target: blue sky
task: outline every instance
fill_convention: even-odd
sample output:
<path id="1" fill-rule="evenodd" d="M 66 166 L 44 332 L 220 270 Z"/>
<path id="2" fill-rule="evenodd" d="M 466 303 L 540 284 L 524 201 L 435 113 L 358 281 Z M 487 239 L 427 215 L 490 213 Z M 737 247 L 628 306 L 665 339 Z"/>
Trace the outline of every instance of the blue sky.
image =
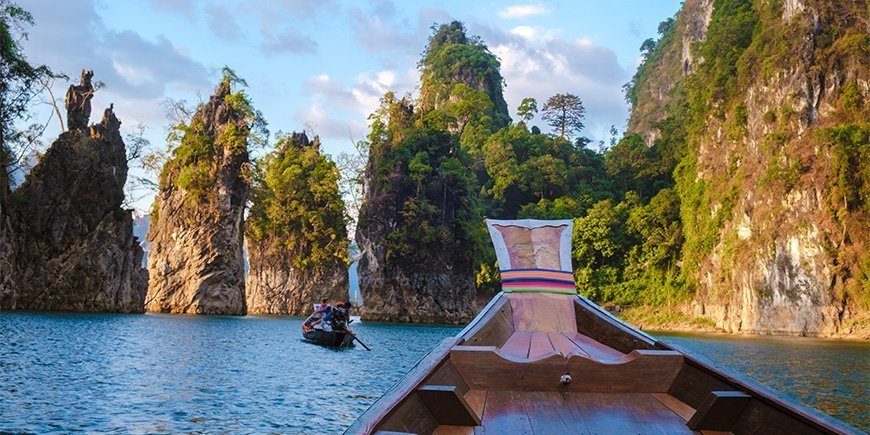
<path id="1" fill-rule="evenodd" d="M 93 122 L 110 102 L 127 129 L 142 123 L 153 146 L 163 146 L 167 123 L 164 102 L 168 97 L 196 102 L 210 94 L 225 64 L 249 82 L 248 94 L 265 117 L 272 132 L 300 130 L 307 126 L 322 136 L 325 151 L 334 155 L 351 149 L 351 139 L 360 140 L 367 134 L 367 117 L 386 90 L 414 93 L 418 82 L 416 65 L 433 23 L 463 20 L 470 34 L 480 35 L 502 62 L 506 98 L 512 113 L 523 97 L 535 97 L 541 106 L 548 96 L 561 91 L 580 95 L 587 107 L 587 128 L 583 134 L 596 140 L 604 139 L 611 124 L 623 131 L 628 112 L 620 89 L 636 69 L 641 41 L 655 35 L 658 23 L 679 10 L 678 0 L 641 0 L 510 2 L 486 1 L 388 1 L 225 0 L 215 1 L 169 0 L 27 0 L 19 3 L 33 13 L 36 23 L 24 48 L 31 62 L 46 64 L 77 79 L 81 67 L 94 69 L 96 78 L 107 85 L 95 97 Z M 152 196 L 147 196 L 134 203 L 138 209 L 148 209 Z M 56 83 L 55 95 L 63 95 L 68 83 Z M 56 136 L 59 126 L 51 125 L 46 138 Z"/>

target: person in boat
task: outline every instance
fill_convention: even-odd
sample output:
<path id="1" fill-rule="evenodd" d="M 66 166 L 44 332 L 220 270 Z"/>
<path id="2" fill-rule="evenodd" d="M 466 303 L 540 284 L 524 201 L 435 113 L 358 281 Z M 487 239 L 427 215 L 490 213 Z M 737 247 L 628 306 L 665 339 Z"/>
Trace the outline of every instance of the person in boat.
<path id="1" fill-rule="evenodd" d="M 332 330 L 332 326 L 330 320 L 334 317 L 336 309 L 343 309 L 343 302 L 338 302 L 333 310 L 332 308 L 322 316 L 321 323 L 324 331 L 328 331 Z"/>
<path id="2" fill-rule="evenodd" d="M 321 303 L 315 312 L 316 317 L 311 321 L 310 325 L 312 328 L 321 329 L 328 330 L 324 328 L 324 321 L 329 313 L 331 313 L 332 309 L 328 302 L 328 298 L 322 298 Z M 318 324 L 321 327 L 317 327 Z"/>

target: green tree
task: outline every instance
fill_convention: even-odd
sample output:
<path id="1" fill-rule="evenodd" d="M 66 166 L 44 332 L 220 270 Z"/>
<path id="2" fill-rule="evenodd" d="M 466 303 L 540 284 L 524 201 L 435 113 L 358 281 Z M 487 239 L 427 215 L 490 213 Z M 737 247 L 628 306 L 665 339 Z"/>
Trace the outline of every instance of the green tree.
<path id="1" fill-rule="evenodd" d="M 523 99 L 517 110 L 517 115 L 523 123 L 528 123 L 535 115 L 538 111 L 536 99 L 529 97 Z"/>
<path id="2" fill-rule="evenodd" d="M 559 133 L 559 137 L 563 139 L 570 140 L 573 135 L 580 132 L 584 128 L 585 110 L 581 99 L 577 96 L 569 93 L 557 94 L 548 98 L 542 110 L 544 120 Z"/>
<path id="3" fill-rule="evenodd" d="M 59 76 L 53 73 L 46 65 L 32 65 L 27 59 L 21 48 L 20 42 L 27 38 L 26 28 L 34 24 L 33 18 L 30 13 L 10 0 L 0 0 L 0 171 L 3 171 L 2 178 L 6 177 L 6 168 L 23 153 L 25 148 L 35 139 L 25 131 L 19 130 L 16 126 L 16 121 L 29 118 L 28 107 L 34 97 L 40 94 L 43 82 Z"/>
<path id="4" fill-rule="evenodd" d="M 348 220 L 339 186 L 339 172 L 336 164 L 320 152 L 320 140 L 315 136 L 311 141 L 304 132 L 279 137 L 274 150 L 256 163 L 251 190 L 251 205 L 245 227 L 246 237 L 253 242 L 270 242 L 292 254 L 292 264 L 302 270 L 319 270 L 347 260 L 349 242 L 346 227 Z"/>

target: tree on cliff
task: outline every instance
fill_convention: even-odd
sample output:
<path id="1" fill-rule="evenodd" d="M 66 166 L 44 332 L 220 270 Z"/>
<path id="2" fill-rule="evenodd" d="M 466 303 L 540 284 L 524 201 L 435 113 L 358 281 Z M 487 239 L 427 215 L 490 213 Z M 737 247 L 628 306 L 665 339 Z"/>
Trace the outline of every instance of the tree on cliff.
<path id="1" fill-rule="evenodd" d="M 169 134 L 171 153 L 159 177 L 159 190 L 152 209 L 152 221 L 147 238 L 152 244 L 148 265 L 150 279 L 146 307 L 149 311 L 205 314 L 245 314 L 243 246 L 243 215 L 249 192 L 250 169 L 249 149 L 262 143 L 268 134 L 261 116 L 254 108 L 243 90 L 232 90 L 246 83 L 225 67 L 223 77 L 209 101 L 200 105 L 192 118 L 181 120 Z"/>
<path id="2" fill-rule="evenodd" d="M 339 185 L 339 173 L 337 165 L 321 152 L 319 138 L 315 136 L 311 141 L 305 133 L 279 136 L 274 150 L 256 163 L 252 184 L 251 204 L 245 226 L 245 234 L 249 266 L 246 281 L 246 298 L 249 313 L 304 315 L 308 313 L 310 304 L 323 298 L 346 300 L 348 296 L 348 219 Z"/>
<path id="3" fill-rule="evenodd" d="M 492 132 L 510 123 L 510 118 L 503 94 L 503 79 L 499 71 L 500 65 L 498 58 L 491 53 L 485 43 L 477 36 L 467 37 L 464 24 L 454 21 L 448 24 L 433 25 L 433 33 L 418 65 L 421 72 L 421 93 L 419 103 L 423 112 L 427 112 L 433 109 L 439 109 L 450 100 L 462 99 L 462 96 L 456 96 L 456 86 L 461 85 L 480 92 L 490 100 L 492 105 L 483 112 L 487 117 L 486 127 Z"/>
<path id="4" fill-rule="evenodd" d="M 528 97 L 523 99 L 517 109 L 517 114 L 520 118 L 522 122 L 526 123 L 532 119 L 538 111 L 537 102 L 534 98 Z"/>
<path id="5" fill-rule="evenodd" d="M 255 242 L 266 239 L 292 253 L 291 263 L 295 268 L 303 270 L 315 270 L 341 262 L 346 262 L 348 253 L 347 220 L 344 201 L 339 190 L 339 174 L 336 164 L 320 151 L 320 138 L 309 139 L 305 133 L 294 133 L 278 138 L 274 151 L 257 162 L 254 174 L 251 195 L 251 206 L 246 223 L 246 237 Z"/>
<path id="6" fill-rule="evenodd" d="M 573 135 L 580 132 L 584 128 L 585 110 L 582 101 L 578 96 L 568 93 L 558 94 L 549 97 L 542 109 L 544 120 L 557 131 L 562 139 L 570 140 Z"/>
<path id="7" fill-rule="evenodd" d="M 32 14 L 8 0 L 0 0 L 0 170 L 4 179 L 7 165 L 15 162 L 23 154 L 33 138 L 29 138 L 27 132 L 16 128 L 16 121 L 28 117 L 28 108 L 34 97 L 40 94 L 42 89 L 41 82 L 57 76 L 47 66 L 30 64 L 21 49 L 20 42 L 28 36 L 24 28 L 33 24 Z"/>

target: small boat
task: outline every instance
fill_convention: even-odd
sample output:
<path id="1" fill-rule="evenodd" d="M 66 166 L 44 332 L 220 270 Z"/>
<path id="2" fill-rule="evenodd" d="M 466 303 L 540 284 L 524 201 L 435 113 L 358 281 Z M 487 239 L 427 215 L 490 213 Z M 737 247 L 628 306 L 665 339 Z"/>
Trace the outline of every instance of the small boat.
<path id="1" fill-rule="evenodd" d="M 354 338 L 352 330 L 348 327 L 349 322 L 349 313 L 348 309 L 342 306 L 337 306 L 332 308 L 332 315 L 325 328 L 321 318 L 320 305 L 316 303 L 314 313 L 308 317 L 302 325 L 302 333 L 305 340 L 322 346 L 342 348 L 353 346 Z"/>
<path id="2" fill-rule="evenodd" d="M 780 393 L 685 350 L 655 338 L 627 324 L 576 292 L 571 272 L 571 221 L 487 221 L 501 270 L 502 289 L 464 330 L 440 343 L 350 426 L 346 434 L 392 433 L 443 434 L 599 433 L 604 434 L 640 433 L 695 434 L 731 433 L 794 434 L 827 433 L 860 433 L 857 429 L 801 404 Z"/>

